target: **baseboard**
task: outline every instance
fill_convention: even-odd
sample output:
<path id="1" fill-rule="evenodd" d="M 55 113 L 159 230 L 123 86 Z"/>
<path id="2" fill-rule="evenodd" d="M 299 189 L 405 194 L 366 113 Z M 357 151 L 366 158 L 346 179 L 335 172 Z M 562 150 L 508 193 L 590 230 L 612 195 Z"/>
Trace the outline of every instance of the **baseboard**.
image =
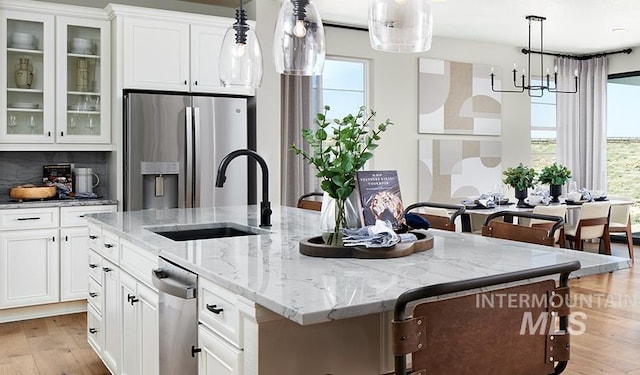
<path id="1" fill-rule="evenodd" d="M 86 299 L 81 300 L 57 303 L 14 308 L 4 309 L 0 309 L 0 323 L 4 323 L 38 318 L 82 312 L 86 311 L 87 303 Z"/>

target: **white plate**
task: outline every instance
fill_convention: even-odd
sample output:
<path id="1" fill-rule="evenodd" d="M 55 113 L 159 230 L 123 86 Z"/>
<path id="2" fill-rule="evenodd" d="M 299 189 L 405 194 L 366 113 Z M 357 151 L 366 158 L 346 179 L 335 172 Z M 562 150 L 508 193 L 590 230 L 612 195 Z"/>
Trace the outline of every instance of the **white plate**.
<path id="1" fill-rule="evenodd" d="M 37 49 L 37 45 L 31 44 L 14 44 L 16 43 L 9 45 L 9 48 L 22 49 L 35 50 Z"/>
<path id="2" fill-rule="evenodd" d="M 27 109 L 37 109 L 39 106 L 39 104 L 29 103 L 14 103 L 9 105 L 10 108 Z"/>
<path id="3" fill-rule="evenodd" d="M 84 49 L 79 48 L 77 49 L 71 49 L 71 53 L 74 54 L 80 54 L 89 55 L 93 55 L 93 52 L 92 48 L 88 48 Z"/>
<path id="4" fill-rule="evenodd" d="M 79 111 L 95 111 L 96 107 L 94 106 L 87 106 L 73 105 L 69 105 L 68 108 L 68 110 Z"/>

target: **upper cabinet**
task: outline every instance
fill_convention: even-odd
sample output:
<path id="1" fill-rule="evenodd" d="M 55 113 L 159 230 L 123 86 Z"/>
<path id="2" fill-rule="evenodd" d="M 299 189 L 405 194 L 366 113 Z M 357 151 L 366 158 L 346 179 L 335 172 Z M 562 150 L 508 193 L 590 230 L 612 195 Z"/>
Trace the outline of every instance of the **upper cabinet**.
<path id="1" fill-rule="evenodd" d="M 117 45 L 121 45 L 122 63 L 117 65 L 117 69 L 121 69 L 123 89 L 163 90 L 185 92 L 234 94 L 243 95 L 254 95 L 254 89 L 222 87 L 218 74 L 218 61 L 223 39 L 227 28 L 234 23 L 234 19 L 143 8 L 121 5 L 109 4 L 117 33 Z"/>
<path id="2" fill-rule="evenodd" d="M 57 118 L 56 141 L 60 143 L 108 143 L 110 139 L 110 45 L 109 22 L 105 20 L 82 19 L 67 17 L 56 17 L 57 37 Z"/>
<path id="3" fill-rule="evenodd" d="M 13 11 L 2 11 L 0 15 L 0 27 L 3 36 L 0 40 L 0 49 L 4 52 L 0 62 L 0 112 L 5 119 L 0 127 L 0 142 L 25 143 L 52 143 L 54 139 L 54 77 L 55 71 L 54 16 Z"/>
<path id="4" fill-rule="evenodd" d="M 111 149 L 110 96 L 110 24 L 103 10 L 41 2 L 7 2 L 0 3 L 0 28 L 6 37 L 0 38 L 0 49 L 5 52 L 0 59 L 0 114 L 6 121 L 0 121 L 0 150 L 54 150 Z"/>

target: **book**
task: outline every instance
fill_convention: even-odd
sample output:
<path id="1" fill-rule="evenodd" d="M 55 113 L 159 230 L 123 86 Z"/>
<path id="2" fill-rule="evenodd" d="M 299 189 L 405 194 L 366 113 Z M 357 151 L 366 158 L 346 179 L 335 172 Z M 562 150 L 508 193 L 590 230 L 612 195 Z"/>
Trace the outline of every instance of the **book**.
<path id="1" fill-rule="evenodd" d="M 58 164 L 54 165 L 43 165 L 43 184 L 46 186 L 53 186 L 57 183 L 64 185 L 68 188 L 68 193 L 72 192 L 74 187 L 73 184 L 72 172 L 72 168 L 70 164 Z"/>
<path id="2" fill-rule="evenodd" d="M 385 171 L 360 171 L 356 172 L 356 190 L 359 197 L 361 220 L 364 226 L 374 225 L 376 220 L 389 221 L 394 230 L 400 229 L 405 225 L 404 211 L 397 172 L 396 170 L 389 170 Z"/>

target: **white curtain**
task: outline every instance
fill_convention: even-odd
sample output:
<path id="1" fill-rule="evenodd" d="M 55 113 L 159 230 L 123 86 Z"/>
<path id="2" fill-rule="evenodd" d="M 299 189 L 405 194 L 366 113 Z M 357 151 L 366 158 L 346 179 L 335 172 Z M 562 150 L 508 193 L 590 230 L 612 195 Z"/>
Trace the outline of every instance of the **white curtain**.
<path id="1" fill-rule="evenodd" d="M 320 191 L 318 180 L 315 176 L 316 170 L 291 150 L 292 143 L 310 153 L 310 147 L 302 138 L 301 132 L 303 128 L 314 128 L 316 114 L 320 111 L 322 105 L 321 86 L 320 76 L 303 76 L 281 75 L 282 99 L 282 105 L 281 112 L 282 116 L 281 133 L 282 138 L 281 161 L 281 201 L 288 206 L 296 206 L 298 198 L 303 194 L 315 191 Z"/>
<path id="2" fill-rule="evenodd" d="M 556 94 L 556 107 L 557 144 L 556 157 L 559 163 L 567 166 L 572 171 L 572 179 L 578 182 L 578 187 L 607 191 L 607 183 L 606 123 L 607 115 L 607 81 L 608 61 L 606 57 L 600 57 L 587 60 L 578 60 L 566 58 L 557 59 L 558 75 L 558 89 L 568 91 L 573 90 L 575 71 L 579 77 L 579 90 L 577 94 Z"/>

